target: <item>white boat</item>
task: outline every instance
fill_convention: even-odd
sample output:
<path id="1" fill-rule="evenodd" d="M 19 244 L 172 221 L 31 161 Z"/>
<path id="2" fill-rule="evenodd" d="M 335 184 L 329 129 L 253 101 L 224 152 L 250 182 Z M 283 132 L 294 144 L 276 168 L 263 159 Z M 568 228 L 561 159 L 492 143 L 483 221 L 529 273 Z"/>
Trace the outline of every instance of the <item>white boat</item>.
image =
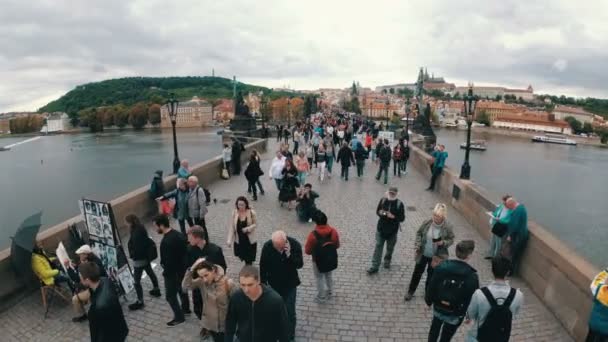
<path id="1" fill-rule="evenodd" d="M 485 140 L 472 140 L 470 144 L 470 148 L 471 150 L 484 151 L 487 149 L 487 145 Z M 467 145 L 466 142 L 464 142 L 460 144 L 460 148 L 462 149 L 466 149 Z"/>
<path id="2" fill-rule="evenodd" d="M 538 135 L 540 136 L 535 136 L 532 138 L 532 142 L 551 143 L 558 144 L 573 145 L 573 146 L 577 145 L 577 141 L 560 136 L 544 135 L 542 136 Z"/>

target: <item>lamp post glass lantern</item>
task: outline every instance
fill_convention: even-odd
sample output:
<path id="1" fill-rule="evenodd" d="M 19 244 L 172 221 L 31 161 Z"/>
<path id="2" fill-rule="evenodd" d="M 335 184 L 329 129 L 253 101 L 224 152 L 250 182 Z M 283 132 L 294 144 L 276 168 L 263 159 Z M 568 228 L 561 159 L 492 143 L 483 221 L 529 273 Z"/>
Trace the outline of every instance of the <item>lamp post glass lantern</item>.
<path id="1" fill-rule="evenodd" d="M 471 128 L 473 121 L 473 117 L 477 100 L 477 97 L 473 95 L 473 84 L 469 84 L 468 94 L 462 98 L 464 98 L 464 111 L 466 116 L 467 128 L 467 135 L 464 164 L 462 165 L 460 177 L 462 179 L 470 179 L 470 175 L 471 167 L 469 161 L 470 148 L 471 136 Z"/>
<path id="2" fill-rule="evenodd" d="M 178 170 L 180 166 L 180 161 L 178 156 L 178 152 L 176 136 L 176 122 L 178 110 L 179 102 L 174 98 L 170 98 L 166 104 L 171 122 L 172 126 L 173 136 L 174 156 L 173 165 L 173 174 L 177 174 Z"/>

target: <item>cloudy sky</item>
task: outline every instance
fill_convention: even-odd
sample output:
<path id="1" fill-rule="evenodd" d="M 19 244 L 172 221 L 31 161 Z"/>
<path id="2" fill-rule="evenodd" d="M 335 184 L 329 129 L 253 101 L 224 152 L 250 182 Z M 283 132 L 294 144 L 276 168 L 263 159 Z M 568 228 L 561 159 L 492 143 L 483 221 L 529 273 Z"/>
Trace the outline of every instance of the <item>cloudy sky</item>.
<path id="1" fill-rule="evenodd" d="M 82 83 L 129 76 L 209 75 L 214 68 L 217 75 L 228 77 L 235 75 L 242 81 L 272 87 L 290 86 L 297 89 L 315 89 L 321 87 L 346 87 L 356 79 L 363 87 L 414 81 L 420 65 L 456 84 L 499 85 L 523 88 L 532 83 L 536 92 L 608 98 L 608 0 L 543 0 L 459 1 L 425 0 L 421 1 L 263 0 L 231 0 L 221 1 L 199 0 L 102 0 L 0 0 L 0 112 L 16 110 L 34 110 Z"/>

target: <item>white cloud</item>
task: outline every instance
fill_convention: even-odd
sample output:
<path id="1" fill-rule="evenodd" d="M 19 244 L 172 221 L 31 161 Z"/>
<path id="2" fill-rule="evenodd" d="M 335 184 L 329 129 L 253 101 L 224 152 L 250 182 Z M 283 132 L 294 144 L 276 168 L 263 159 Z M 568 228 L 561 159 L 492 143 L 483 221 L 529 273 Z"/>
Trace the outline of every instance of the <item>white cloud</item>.
<path id="1" fill-rule="evenodd" d="M 584 96 L 601 93 L 604 79 L 608 78 L 608 30 L 603 13 L 608 13 L 608 4 L 600 0 L 588 0 L 584 8 L 567 0 L 526 2 L 522 0 L 491 2 L 468 0 L 449 2 L 437 0 L 417 1 L 378 0 L 373 2 L 312 0 L 301 2 L 276 0 L 244 1 L 177 0 L 170 3 L 157 0 L 115 0 L 80 2 L 68 0 L 40 1 L 35 4 L 18 0 L 4 0 L 0 18 L 0 93 L 0 111 L 36 109 L 41 103 L 82 83 L 127 76 L 209 75 L 214 68 L 217 75 L 229 77 L 236 75 L 242 81 L 274 87 L 288 84 L 295 88 L 346 87 L 355 79 L 365 86 L 414 81 L 420 65 L 459 84 L 470 80 L 478 84 L 503 84 L 507 86 L 524 87 L 531 83 L 535 88 L 545 92 L 571 91 L 571 95 Z"/>

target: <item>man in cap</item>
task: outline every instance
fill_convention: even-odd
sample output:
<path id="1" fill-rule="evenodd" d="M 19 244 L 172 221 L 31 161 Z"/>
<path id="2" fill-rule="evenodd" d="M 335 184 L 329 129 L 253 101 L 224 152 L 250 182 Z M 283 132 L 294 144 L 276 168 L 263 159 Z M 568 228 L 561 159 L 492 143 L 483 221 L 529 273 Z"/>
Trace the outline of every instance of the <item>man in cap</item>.
<path id="1" fill-rule="evenodd" d="M 384 257 L 384 268 L 389 269 L 394 248 L 397 241 L 397 235 L 401 224 L 405 219 L 405 204 L 397 198 L 398 190 L 396 187 L 390 187 L 388 191 L 380 201 L 375 212 L 379 216 L 376 232 L 376 242 L 372 260 L 372 265 L 366 272 L 371 275 L 377 273 L 379 269 L 385 242 L 386 244 L 386 253 Z"/>
<path id="2" fill-rule="evenodd" d="M 78 265 L 66 260 L 66 269 L 68 270 L 68 274 L 72 280 L 79 282 L 79 265 L 89 262 L 96 264 L 101 277 L 107 277 L 107 273 L 101 260 L 98 256 L 94 254 L 92 249 L 87 243 L 78 248 L 75 252 L 79 259 Z M 74 322 L 82 322 L 87 320 L 87 315 L 85 309 L 85 305 L 89 303 L 91 293 L 88 288 L 83 288 L 82 286 L 78 286 L 79 290 L 75 291 L 77 292 L 72 298 L 72 303 L 76 316 L 71 320 Z"/>

